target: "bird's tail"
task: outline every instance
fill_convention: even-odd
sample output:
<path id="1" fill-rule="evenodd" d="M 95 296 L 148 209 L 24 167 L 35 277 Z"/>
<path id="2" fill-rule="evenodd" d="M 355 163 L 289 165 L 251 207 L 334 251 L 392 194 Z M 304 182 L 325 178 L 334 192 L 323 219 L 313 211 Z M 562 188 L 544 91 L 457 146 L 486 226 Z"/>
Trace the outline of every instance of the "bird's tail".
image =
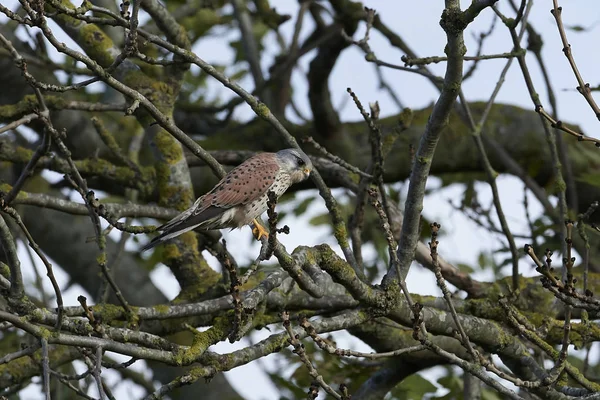
<path id="1" fill-rule="evenodd" d="M 142 247 L 140 251 L 143 252 L 155 246 L 165 242 L 168 240 L 194 229 L 202 224 L 193 225 L 184 227 L 180 227 L 176 225 L 162 232 L 162 233 L 155 237 L 148 243 Z M 161 229 L 160 227 L 157 229 Z"/>
<path id="2" fill-rule="evenodd" d="M 229 210 L 225 211 L 225 216 L 223 210 L 216 207 L 209 207 L 197 214 L 193 213 L 193 207 L 156 229 L 163 232 L 155 237 L 148 243 L 141 248 L 142 252 L 147 250 L 155 246 L 184 233 L 200 227 L 205 230 L 216 229 L 223 227 L 222 225 L 233 217 L 234 211 Z"/>

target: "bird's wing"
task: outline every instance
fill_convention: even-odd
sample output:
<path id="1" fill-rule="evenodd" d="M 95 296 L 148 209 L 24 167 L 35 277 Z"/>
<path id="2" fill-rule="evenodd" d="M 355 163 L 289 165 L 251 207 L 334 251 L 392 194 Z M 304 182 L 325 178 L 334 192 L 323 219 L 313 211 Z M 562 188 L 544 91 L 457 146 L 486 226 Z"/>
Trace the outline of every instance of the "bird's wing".
<path id="1" fill-rule="evenodd" d="M 248 204 L 264 195 L 275 181 L 280 168 L 274 153 L 261 153 L 247 160 L 229 172 L 206 196 L 210 205 L 221 208 L 230 208 L 235 206 Z M 204 210 L 198 210 L 199 213 Z"/>
<path id="2" fill-rule="evenodd" d="M 236 206 L 248 204 L 264 195 L 274 182 L 280 167 L 273 153 L 261 153 L 247 160 L 232 170 L 209 192 L 196 200 L 193 206 L 158 228 L 162 233 L 154 238 L 140 250 L 144 251 L 156 245 L 181 234 L 204 225 L 208 229 L 218 229 L 221 221 L 216 218 L 228 210 Z"/>
<path id="3" fill-rule="evenodd" d="M 192 207 L 157 228 L 158 231 L 169 232 L 175 230 L 173 229 L 181 230 L 193 225 L 194 227 L 219 215 L 223 210 L 210 205 L 206 200 L 205 195 L 196 201 Z"/>

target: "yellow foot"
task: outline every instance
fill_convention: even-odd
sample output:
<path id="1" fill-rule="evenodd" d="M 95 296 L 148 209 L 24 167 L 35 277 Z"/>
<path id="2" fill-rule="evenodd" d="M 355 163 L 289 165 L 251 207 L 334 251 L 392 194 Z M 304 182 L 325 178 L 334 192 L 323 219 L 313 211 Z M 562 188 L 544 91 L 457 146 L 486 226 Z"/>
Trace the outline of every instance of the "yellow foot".
<path id="1" fill-rule="evenodd" d="M 268 232 L 262 225 L 258 223 L 256 219 L 253 220 L 253 225 L 252 232 L 256 240 L 261 240 L 262 237 L 268 238 L 269 237 L 269 233 Z"/>

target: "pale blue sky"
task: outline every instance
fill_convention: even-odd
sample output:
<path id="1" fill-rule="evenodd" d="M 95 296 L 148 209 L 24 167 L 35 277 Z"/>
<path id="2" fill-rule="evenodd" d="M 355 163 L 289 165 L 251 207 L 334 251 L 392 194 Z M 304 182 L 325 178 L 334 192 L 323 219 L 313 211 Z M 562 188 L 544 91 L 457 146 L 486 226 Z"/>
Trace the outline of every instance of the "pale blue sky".
<path id="1" fill-rule="evenodd" d="M 542 36 L 545 43 L 543 52 L 557 95 L 560 120 L 579 124 L 587 135 L 597 136 L 598 121 L 582 96 L 574 89 L 577 84 L 564 55 L 554 20 L 549 11 L 552 6 L 551 0 L 537 0 L 533 6 L 530 21 Z M 444 1 L 372 0 L 362 3 L 378 11 L 384 23 L 396 32 L 421 56 L 444 55 L 445 36 L 438 24 Z M 462 189 L 456 185 L 425 199 L 424 215 L 441 223 L 446 234 L 441 241 L 440 254 L 454 262 L 474 263 L 481 249 L 493 250 L 499 246 L 487 233 L 450 208 L 446 200 L 459 198 Z M 352 103 L 347 101 L 346 87 L 352 87 L 364 105 L 378 99 L 383 116 L 398 113 L 398 109 L 385 92 L 380 91 L 373 65 L 365 62 L 362 51 L 350 47 L 338 60 L 330 81 L 330 89 L 336 105 L 347 104 L 341 111 L 342 120 L 360 120 L 360 115 Z M 404 72 L 383 69 L 384 78 L 396 91 L 401 101 L 411 108 L 423 107 L 436 100 L 437 92 L 424 77 Z M 600 84 L 600 78 L 597 73 L 600 60 L 597 50 L 598 32 L 598 28 L 586 33 L 567 32 L 578 67 L 584 78 L 593 86 Z M 335 246 L 324 227 L 313 228 L 306 223 L 309 217 L 325 211 L 322 202 L 318 200 L 309 210 L 307 217 L 300 221 L 290 217 L 282 223 L 292 226 L 292 235 L 279 237 L 289 250 L 300 244 L 311 245 L 325 241 Z M 257 365 L 251 364 L 227 373 L 232 383 L 249 399 L 273 399 L 276 394 Z M 474 77 L 463 85 L 468 100 L 487 100 L 506 60 L 481 61 Z M 522 224 L 522 191 L 520 183 L 512 177 L 500 177 L 499 182 L 501 197 L 511 228 L 516 231 L 525 230 Z M 595 0 L 562 1 L 564 23 L 568 25 L 594 26 L 600 19 L 600 4 Z M 234 56 L 226 42 L 239 36 L 234 32 L 204 40 L 193 49 L 206 61 L 222 64 L 229 64 Z M 533 109 L 517 64 L 513 63 L 497 101 Z M 249 241 L 249 229 L 223 233 L 228 241 L 239 245 L 229 249 L 242 260 L 254 258 L 257 253 L 257 245 Z M 439 295 L 432 273 L 413 267 L 407 283 L 410 290 L 418 293 Z M 382 35 L 372 31 L 370 44 L 378 58 L 391 63 L 402 64 L 400 52 L 390 46 Z M 486 42 L 484 54 L 509 52 L 512 47 L 507 30 L 498 22 L 495 32 Z M 476 48 L 473 36 L 487 30 L 494 13 L 488 9 L 466 30 L 467 55 L 473 55 Z M 296 102 L 303 114 L 310 116 L 306 93 L 306 79 L 296 71 L 293 82 Z M 178 285 L 164 266 L 153 274 L 154 281 L 171 297 L 177 293 Z M 543 104 L 549 109 L 543 81 L 534 58 L 528 56 L 528 63 Z M 266 55 L 262 61 L 265 73 L 278 49 L 272 34 L 265 41 Z M 278 11 L 296 15 L 298 7 L 297 0 L 271 1 Z M 207 88 L 214 95 L 229 99 L 233 94 L 213 80 Z M 76 297 L 83 293 L 80 287 L 74 286 L 64 293 L 66 305 L 77 305 Z M 362 350 L 369 349 L 363 344 L 345 333 L 340 343 L 344 346 Z M 215 351 L 227 352 L 246 344 L 242 342 L 232 345 L 227 343 L 214 346 Z M 291 37 L 294 22 L 293 18 L 282 26 L 282 32 L 287 38 Z M 248 107 L 240 106 L 235 116 L 247 118 L 253 115 Z M 485 184 L 478 184 L 482 200 L 489 199 L 489 191 Z M 305 73 L 314 53 L 303 58 L 300 65 Z M 445 64 L 431 65 L 434 72 L 443 76 Z M 268 356 L 262 364 L 272 369 L 275 356 Z M 310 18 L 305 18 L 303 36 L 311 31 Z M 32 280 L 32 272 L 25 261 L 23 267 L 27 278 Z M 250 77 L 240 83 L 250 91 L 253 86 Z M 273 332 L 263 332 L 253 335 L 253 340 L 259 340 Z M 65 288 L 66 276 L 59 272 L 59 283 Z M 499 8 L 508 15 L 513 15 L 505 3 Z M 524 262 L 521 269 L 530 276 L 531 268 Z M 16 1 L 10 0 L 3 2 L 13 9 Z M 22 247 L 20 252 L 23 262 L 28 259 Z M 355 37 L 360 39 L 364 31 L 363 25 Z M 439 181 L 431 178 L 430 183 L 435 188 Z M 374 257 L 374 251 L 366 251 L 366 257 Z M 490 279 L 490 276 L 476 275 L 477 279 Z M 539 212 L 536 202 L 532 199 L 532 207 Z M 463 0 L 463 8 L 470 4 L 470 0 Z M 69 38 L 61 36 L 61 40 L 70 43 Z M 136 368 L 142 368 L 143 363 L 136 363 Z M 288 203 L 281 208 L 293 207 Z"/>

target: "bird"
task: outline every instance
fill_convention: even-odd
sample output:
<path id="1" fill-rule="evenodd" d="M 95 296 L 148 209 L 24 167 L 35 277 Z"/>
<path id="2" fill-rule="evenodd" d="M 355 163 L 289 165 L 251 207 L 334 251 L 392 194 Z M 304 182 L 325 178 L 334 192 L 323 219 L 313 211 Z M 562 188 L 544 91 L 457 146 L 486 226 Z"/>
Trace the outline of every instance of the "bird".
<path id="1" fill-rule="evenodd" d="M 227 228 L 235 229 L 253 223 L 252 231 L 257 240 L 268 236 L 268 231 L 258 223 L 256 219 L 267 210 L 268 192 L 273 191 L 278 198 L 292 185 L 308 179 L 313 168 L 310 158 L 303 152 L 294 148 L 279 151 L 275 153 L 265 152 L 259 153 L 251 157 L 230 171 L 208 192 L 196 200 L 192 206 L 163 225 L 157 228 L 161 233 L 141 248 L 142 252 L 193 229 L 212 230 Z"/>

